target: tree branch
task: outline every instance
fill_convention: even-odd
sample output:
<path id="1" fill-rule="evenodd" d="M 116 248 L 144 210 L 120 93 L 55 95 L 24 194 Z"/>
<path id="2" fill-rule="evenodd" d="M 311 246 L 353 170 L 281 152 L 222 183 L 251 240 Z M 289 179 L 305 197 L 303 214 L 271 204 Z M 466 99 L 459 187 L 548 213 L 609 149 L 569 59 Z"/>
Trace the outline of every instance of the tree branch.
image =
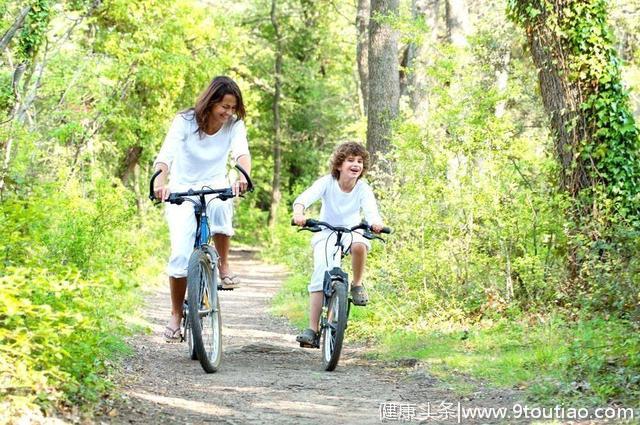
<path id="1" fill-rule="evenodd" d="M 9 29 L 5 33 L 0 41 L 0 50 L 4 50 L 9 43 L 15 35 L 18 30 L 22 27 L 27 16 L 31 9 L 31 6 L 25 6 L 20 12 L 17 18 Z"/>

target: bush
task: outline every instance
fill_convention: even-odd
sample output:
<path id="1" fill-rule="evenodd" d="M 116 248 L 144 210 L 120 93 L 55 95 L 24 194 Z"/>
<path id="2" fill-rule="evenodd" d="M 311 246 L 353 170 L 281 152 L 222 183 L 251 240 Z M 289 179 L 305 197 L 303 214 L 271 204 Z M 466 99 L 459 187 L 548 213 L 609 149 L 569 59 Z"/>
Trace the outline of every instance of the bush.
<path id="1" fill-rule="evenodd" d="M 79 185 L 69 184 L 62 191 L 59 184 L 39 184 L 22 193 L 9 196 L 0 206 L 0 237 L 4 242 L 0 256 L 0 290 L 3 295 L 0 299 L 0 356 L 1 404 L 6 415 L 11 415 L 22 409 L 36 405 L 46 411 L 61 403 L 79 405 L 96 400 L 110 385 L 107 374 L 111 361 L 127 352 L 123 338 L 129 331 L 125 322 L 138 301 L 137 290 L 143 278 L 137 274 L 155 243 L 140 237 L 133 200 L 116 181 L 96 180 L 89 193 L 84 193 Z"/>

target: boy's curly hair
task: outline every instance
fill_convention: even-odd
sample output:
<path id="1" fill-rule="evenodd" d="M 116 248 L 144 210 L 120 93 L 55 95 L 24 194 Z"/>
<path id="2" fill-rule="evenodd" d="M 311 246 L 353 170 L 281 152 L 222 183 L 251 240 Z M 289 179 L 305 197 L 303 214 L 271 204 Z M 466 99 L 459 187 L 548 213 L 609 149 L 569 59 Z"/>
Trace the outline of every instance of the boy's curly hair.
<path id="1" fill-rule="evenodd" d="M 336 180 L 339 179 L 340 173 L 339 169 L 348 156 L 360 156 L 363 160 L 363 170 L 359 178 L 363 177 L 370 166 L 369 158 L 369 154 L 365 148 L 365 147 L 358 143 L 354 142 L 345 142 L 338 146 L 333 153 L 330 163 L 331 174 Z"/>

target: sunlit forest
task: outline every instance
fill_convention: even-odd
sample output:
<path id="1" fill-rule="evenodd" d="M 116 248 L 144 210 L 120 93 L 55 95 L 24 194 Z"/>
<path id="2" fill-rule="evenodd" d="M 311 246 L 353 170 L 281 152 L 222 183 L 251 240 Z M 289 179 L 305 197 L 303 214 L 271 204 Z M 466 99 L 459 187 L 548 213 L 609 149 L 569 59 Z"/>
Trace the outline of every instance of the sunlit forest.
<path id="1" fill-rule="evenodd" d="M 415 357 L 432 362 L 434 374 L 482 377 L 497 386 L 521 388 L 541 404 L 575 400 L 591 404 L 621 404 L 640 408 L 640 141 L 637 122 L 640 112 L 640 2 L 636 0 L 317 0 L 176 0 L 0 0 L 0 422 L 31 408 L 50 413 L 73 406 L 90 406 L 113 389 L 111 373 L 129 354 L 125 337 L 143 331 L 134 320 L 141 290 L 162 272 L 167 254 L 167 233 L 162 212 L 147 199 L 153 164 L 175 112 L 189 108 L 215 75 L 229 75 L 243 89 L 255 191 L 236 205 L 234 243 L 258 247 L 265 261 L 285 263 L 292 272 L 271 308 L 302 328 L 306 322 L 308 272 L 312 269 L 307 236 L 290 227 L 292 200 L 327 170 L 329 156 L 337 144 L 352 140 L 366 145 L 375 162 L 366 179 L 374 189 L 386 224 L 394 229 L 386 244 L 375 244 L 366 272 L 371 303 L 351 316 L 349 339 L 371 343 L 380 359 Z"/>

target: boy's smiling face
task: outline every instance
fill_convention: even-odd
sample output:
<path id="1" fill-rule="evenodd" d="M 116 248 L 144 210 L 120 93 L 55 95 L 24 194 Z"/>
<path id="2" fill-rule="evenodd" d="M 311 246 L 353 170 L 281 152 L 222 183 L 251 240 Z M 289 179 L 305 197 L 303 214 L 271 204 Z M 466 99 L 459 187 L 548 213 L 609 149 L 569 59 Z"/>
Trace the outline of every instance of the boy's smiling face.
<path id="1" fill-rule="evenodd" d="M 352 179 L 356 179 L 360 177 L 362 173 L 364 165 L 364 159 L 360 156 L 348 155 L 338 169 L 340 173 L 340 178 Z"/>

